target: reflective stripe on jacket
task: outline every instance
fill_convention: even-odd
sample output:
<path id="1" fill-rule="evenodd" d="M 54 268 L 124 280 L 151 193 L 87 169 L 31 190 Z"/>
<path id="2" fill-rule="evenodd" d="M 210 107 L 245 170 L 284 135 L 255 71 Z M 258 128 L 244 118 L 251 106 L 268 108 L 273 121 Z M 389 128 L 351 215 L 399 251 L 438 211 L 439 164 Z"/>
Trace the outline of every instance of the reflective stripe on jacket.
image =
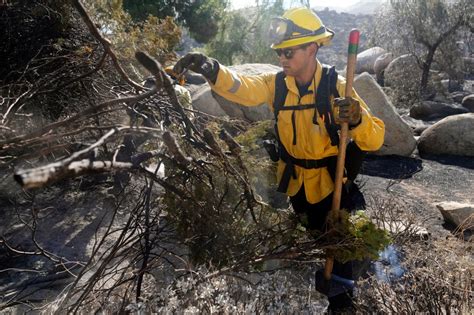
<path id="1" fill-rule="evenodd" d="M 303 110 L 280 110 L 278 116 L 278 128 L 281 142 L 293 157 L 301 159 L 320 159 L 325 157 L 337 155 L 339 149 L 331 144 L 330 139 L 323 122 L 318 114 L 318 125 L 313 124 L 314 108 Z M 256 106 L 267 102 L 272 110 L 275 93 L 275 73 L 271 73 L 252 76 L 240 75 L 221 65 L 215 85 L 210 84 L 214 91 L 228 100 L 247 106 Z M 311 203 L 317 203 L 329 195 L 334 189 L 334 184 L 326 168 L 306 169 L 296 166 L 296 179 L 291 178 L 287 192 L 288 196 L 294 196 L 304 183 L 307 201 Z M 370 109 L 354 90 L 352 96 L 360 102 L 362 113 L 362 119 L 361 124 L 349 131 L 349 135 L 363 151 L 376 151 L 381 147 L 384 141 L 385 127 L 383 121 L 371 115 Z M 313 81 L 308 90 L 312 94 L 307 94 L 300 98 L 294 77 L 289 76 L 285 78 L 288 91 L 285 105 L 309 104 L 314 103 L 314 92 L 319 84 L 322 74 L 321 65 L 318 61 L 317 69 Z M 345 96 L 345 79 L 338 77 L 337 88 L 341 97 Z M 285 164 L 280 159 L 278 167 L 277 177 L 279 183 Z M 295 114 L 296 144 L 293 144 L 292 112 Z"/>

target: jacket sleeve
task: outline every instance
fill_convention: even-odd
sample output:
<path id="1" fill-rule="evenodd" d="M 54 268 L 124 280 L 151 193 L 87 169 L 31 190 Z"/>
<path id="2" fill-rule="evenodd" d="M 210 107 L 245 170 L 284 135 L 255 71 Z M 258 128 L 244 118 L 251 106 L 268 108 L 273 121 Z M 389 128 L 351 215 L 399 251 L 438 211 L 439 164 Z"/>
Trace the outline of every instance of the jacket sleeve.
<path id="1" fill-rule="evenodd" d="M 271 73 L 252 76 L 241 75 L 236 73 L 224 66 L 219 65 L 219 72 L 215 84 L 210 83 L 212 89 L 221 96 L 233 102 L 246 106 L 257 106 L 267 102 L 271 106 L 273 102 L 275 81 L 275 74 Z"/>
<path id="2" fill-rule="evenodd" d="M 361 150 L 366 151 L 376 151 L 380 149 L 384 143 L 385 127 L 384 122 L 380 119 L 372 115 L 371 111 L 365 102 L 361 98 L 353 88 L 351 96 L 359 101 L 361 108 L 361 123 L 357 126 L 349 131 L 349 137 L 353 139 Z M 339 80 L 337 88 L 341 96 L 345 96 L 345 81 Z"/>

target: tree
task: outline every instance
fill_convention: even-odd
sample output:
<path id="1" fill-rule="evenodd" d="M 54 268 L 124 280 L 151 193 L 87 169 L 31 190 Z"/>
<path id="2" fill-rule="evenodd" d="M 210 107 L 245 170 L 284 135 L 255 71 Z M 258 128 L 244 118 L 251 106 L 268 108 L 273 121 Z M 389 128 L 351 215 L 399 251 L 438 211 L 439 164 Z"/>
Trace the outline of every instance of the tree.
<path id="1" fill-rule="evenodd" d="M 427 1 L 409 0 L 391 0 L 389 6 L 379 14 L 374 32 L 377 44 L 385 47 L 392 52 L 401 54 L 409 53 L 415 56 L 422 71 L 419 89 L 422 96 L 427 90 L 430 70 L 439 52 L 439 58 L 444 59 L 448 56 L 438 49 L 444 44 L 455 40 L 456 31 L 472 24 L 474 8 L 472 1 L 468 0 L 449 1 L 445 0 L 431 0 Z M 452 54 L 453 50 L 447 51 L 443 52 Z"/>
<path id="2" fill-rule="evenodd" d="M 138 63 L 135 61 L 134 54 L 136 50 L 146 51 L 163 63 L 175 57 L 174 49 L 178 45 L 181 38 L 181 30 L 172 17 L 159 18 L 153 15 L 148 15 L 143 21 L 134 21 L 129 13 L 123 9 L 123 0 L 94 0 L 83 4 L 91 14 L 92 19 L 103 35 L 111 44 L 116 52 L 117 56 L 127 70 L 136 75 L 139 71 Z"/>
<path id="3" fill-rule="evenodd" d="M 270 44 L 268 36 L 268 30 L 271 18 L 283 15 L 283 1 L 279 0 L 274 2 L 266 1 L 258 2 L 255 8 L 234 11 L 226 15 L 219 25 L 217 36 L 205 46 L 206 52 L 221 61 L 227 65 L 231 65 L 235 63 L 256 63 L 261 62 L 278 64 L 276 56 L 270 48 Z"/>
<path id="4" fill-rule="evenodd" d="M 159 18 L 164 18 L 169 16 L 175 18 L 190 30 L 191 35 L 199 42 L 206 43 L 214 37 L 217 33 L 217 27 L 224 15 L 224 11 L 228 4 L 227 0 L 193 0 L 177 1 L 155 0 L 123 0 L 123 7 L 132 17 L 136 21 L 145 21 L 150 14 Z"/>

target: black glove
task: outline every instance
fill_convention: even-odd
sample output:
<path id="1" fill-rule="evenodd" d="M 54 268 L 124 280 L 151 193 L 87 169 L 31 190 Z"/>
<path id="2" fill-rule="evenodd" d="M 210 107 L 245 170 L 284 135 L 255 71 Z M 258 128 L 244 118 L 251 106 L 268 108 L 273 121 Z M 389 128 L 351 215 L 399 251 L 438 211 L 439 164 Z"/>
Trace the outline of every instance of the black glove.
<path id="1" fill-rule="evenodd" d="M 172 70 L 178 74 L 181 74 L 186 68 L 202 75 L 214 84 L 215 84 L 219 70 L 219 64 L 217 60 L 210 58 L 205 55 L 201 53 L 188 53 L 178 61 Z"/>
<path id="2" fill-rule="evenodd" d="M 360 106 L 359 101 L 351 97 L 349 98 L 335 98 L 334 103 L 335 107 L 334 116 L 336 124 L 340 124 L 344 122 L 348 123 L 349 127 L 355 127 L 361 123 L 361 110 Z"/>

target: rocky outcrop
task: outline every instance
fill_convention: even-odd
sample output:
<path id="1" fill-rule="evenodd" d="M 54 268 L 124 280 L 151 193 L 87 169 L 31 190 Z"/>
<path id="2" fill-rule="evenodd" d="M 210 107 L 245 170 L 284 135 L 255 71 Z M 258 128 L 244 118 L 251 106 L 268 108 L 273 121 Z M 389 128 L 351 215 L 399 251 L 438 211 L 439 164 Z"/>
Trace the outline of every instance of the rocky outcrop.
<path id="1" fill-rule="evenodd" d="M 461 203 L 455 202 L 443 202 L 435 205 L 440 211 L 445 221 L 456 226 L 460 230 L 469 230 L 474 231 L 474 204 Z"/>
<path id="2" fill-rule="evenodd" d="M 401 117 L 408 125 L 413 131 L 413 135 L 417 136 L 421 135 L 422 132 L 431 126 L 435 122 L 429 122 L 413 118 L 406 114 L 402 115 L 401 116 Z"/>
<path id="3" fill-rule="evenodd" d="M 218 116 L 229 115 L 227 116 L 243 119 L 250 121 L 260 121 L 274 118 L 268 104 L 263 103 L 258 106 L 244 106 L 226 99 L 211 90 L 210 85 L 206 84 L 194 92 L 193 99 L 193 106 L 197 109 L 206 113 Z M 248 75 L 254 75 L 271 72 L 277 72 L 281 69 L 276 66 L 268 64 L 245 64 L 228 67 L 237 73 Z"/>
<path id="4" fill-rule="evenodd" d="M 427 129 L 422 133 L 419 139 L 418 148 L 420 154 L 429 154 L 440 155 L 444 154 L 466 156 L 474 156 L 474 113 L 466 113 L 468 114 L 457 115 L 444 118 Z"/>
<path id="5" fill-rule="evenodd" d="M 217 116 L 227 116 L 226 112 L 222 109 L 220 105 L 217 101 L 212 95 L 210 86 L 206 83 L 199 88 L 194 90 L 192 93 L 192 104 L 195 109 L 210 115 Z"/>
<path id="6" fill-rule="evenodd" d="M 468 92 L 470 93 L 474 93 L 474 80 L 465 80 L 463 86 L 463 90 Z"/>
<path id="7" fill-rule="evenodd" d="M 454 80 L 452 80 L 448 78 L 449 79 L 441 79 L 440 83 L 445 91 L 452 92 L 458 91 L 462 89 L 462 85 L 458 82 Z"/>
<path id="8" fill-rule="evenodd" d="M 385 139 L 384 144 L 377 154 L 384 155 L 395 155 L 408 156 L 412 153 L 416 146 L 416 142 L 413 135 L 412 131 L 408 125 L 403 121 L 390 101 L 379 85 L 375 81 L 372 76 L 367 73 L 363 73 L 355 79 L 354 86 L 357 92 L 369 107 L 373 115 L 383 120 L 386 128 L 385 133 Z"/>
<path id="9" fill-rule="evenodd" d="M 379 57 L 384 54 L 386 54 L 386 52 L 383 48 L 377 47 L 373 47 L 359 53 L 357 56 L 357 65 L 355 71 L 355 73 L 359 74 L 364 72 L 368 72 L 372 74 L 375 73 L 374 68 L 374 64 L 378 57 Z"/>
<path id="10" fill-rule="evenodd" d="M 462 106 L 467 109 L 471 112 L 474 112 L 474 94 L 470 94 L 472 95 L 465 96 L 462 100 Z"/>
<path id="11" fill-rule="evenodd" d="M 410 110 L 410 115 L 412 118 L 424 120 L 433 120 L 447 117 L 448 116 L 462 114 L 470 112 L 466 108 L 453 104 L 431 101 L 424 101 L 414 105 Z"/>
<path id="12" fill-rule="evenodd" d="M 451 96 L 452 100 L 457 103 L 459 103 L 461 104 L 464 98 L 465 97 L 472 94 L 466 91 L 457 91 L 451 94 Z"/>
<path id="13" fill-rule="evenodd" d="M 393 59 L 393 54 L 391 53 L 385 53 L 377 58 L 374 63 L 374 70 L 376 77 L 378 83 L 382 84 L 384 81 L 384 72 L 386 68 L 390 63 Z"/>
<path id="14" fill-rule="evenodd" d="M 396 58 L 386 67 L 384 74 L 384 82 L 385 86 L 392 86 L 398 88 L 408 88 L 417 87 L 417 83 L 419 83 L 421 76 L 421 71 L 416 60 L 415 56 L 407 54 Z"/>

